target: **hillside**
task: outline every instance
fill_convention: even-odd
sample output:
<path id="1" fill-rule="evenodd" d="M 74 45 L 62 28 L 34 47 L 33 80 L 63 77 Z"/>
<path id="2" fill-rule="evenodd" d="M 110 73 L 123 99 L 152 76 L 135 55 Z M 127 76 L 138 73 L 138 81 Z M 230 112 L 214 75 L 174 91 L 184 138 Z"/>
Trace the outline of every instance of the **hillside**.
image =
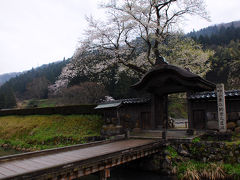
<path id="1" fill-rule="evenodd" d="M 4 88 L 8 88 L 12 89 L 19 99 L 24 98 L 25 98 L 26 94 L 24 94 L 28 91 L 31 91 L 31 87 L 35 86 L 33 85 L 35 84 L 46 83 L 46 85 L 54 83 L 61 72 L 63 67 L 67 64 L 70 59 L 66 60 L 64 60 L 40 66 L 40 67 L 34 69 L 34 68 L 19 75 L 13 78 L 6 82 L 0 90 Z M 41 89 L 37 89 L 35 90 L 41 91 Z"/>
<path id="2" fill-rule="evenodd" d="M 17 72 L 12 72 L 14 73 L 10 73 L 2 74 L 0 76 L 0 86 L 10 79 L 15 77 L 21 73 Z"/>
<path id="3" fill-rule="evenodd" d="M 231 28 L 229 27 L 234 26 L 236 28 L 240 28 L 240 21 L 232 21 L 234 22 L 224 23 L 218 24 L 201 29 L 198 31 L 193 31 L 189 33 L 186 34 L 186 36 L 191 37 L 199 38 L 201 36 L 208 36 L 208 37 L 214 34 L 220 33 L 219 32 L 223 26 L 225 28 Z"/>
<path id="4" fill-rule="evenodd" d="M 48 87 L 49 85 L 54 83 L 62 71 L 62 68 L 66 66 L 66 64 L 71 60 L 69 59 L 65 60 L 59 61 L 38 67 L 39 68 L 32 69 L 23 73 L 19 74 L 15 77 L 10 79 L 6 82 L 0 87 L 0 109 L 3 108 L 11 108 L 16 107 L 17 101 L 21 101 L 27 99 L 41 99 L 48 98 Z"/>
<path id="5" fill-rule="evenodd" d="M 224 23 L 220 24 L 220 26 L 224 26 L 225 28 L 229 27 L 233 25 L 235 27 L 240 27 L 240 21 L 235 21 L 228 23 Z"/>
<path id="6" fill-rule="evenodd" d="M 211 63 L 211 69 L 206 75 L 206 79 L 213 82 L 218 83 L 224 83 L 227 90 L 228 89 L 239 89 L 240 87 L 239 73 L 240 65 L 240 21 L 236 21 L 234 22 L 226 23 L 208 27 L 200 30 L 196 32 L 192 32 L 186 35 L 191 36 L 194 40 L 203 45 L 204 49 L 211 49 L 215 51 L 215 53 L 209 60 Z"/>

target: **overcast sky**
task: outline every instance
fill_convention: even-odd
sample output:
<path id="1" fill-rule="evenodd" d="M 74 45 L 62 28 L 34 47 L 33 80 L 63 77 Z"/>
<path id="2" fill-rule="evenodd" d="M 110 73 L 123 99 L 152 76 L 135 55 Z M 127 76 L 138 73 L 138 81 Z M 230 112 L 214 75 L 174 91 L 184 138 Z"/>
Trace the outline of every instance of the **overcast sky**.
<path id="1" fill-rule="evenodd" d="M 92 15 L 101 18 L 102 12 L 98 10 L 98 0 L 0 0 L 0 73 L 17 72 L 30 69 L 38 66 L 59 60 L 62 60 L 64 57 L 68 58 L 72 56 L 77 45 L 77 43 L 87 25 L 85 18 L 86 15 Z M 207 9 L 211 17 L 211 22 L 208 22 L 197 17 L 188 17 L 189 20 L 183 24 L 183 31 L 188 32 L 194 29 L 197 30 L 215 24 L 240 20 L 240 15 L 239 11 L 240 7 L 240 0 L 206 0 Z"/>

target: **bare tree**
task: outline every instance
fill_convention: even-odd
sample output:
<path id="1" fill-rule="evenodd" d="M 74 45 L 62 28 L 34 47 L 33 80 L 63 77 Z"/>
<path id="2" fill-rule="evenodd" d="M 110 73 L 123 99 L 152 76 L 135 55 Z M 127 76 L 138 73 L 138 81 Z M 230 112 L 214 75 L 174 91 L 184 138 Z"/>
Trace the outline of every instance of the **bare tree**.
<path id="1" fill-rule="evenodd" d="M 49 81 L 44 77 L 37 77 L 39 78 L 35 78 L 29 83 L 27 85 L 26 97 L 31 98 L 38 98 L 36 99 L 47 98 L 48 96 L 48 89 Z"/>
<path id="2" fill-rule="evenodd" d="M 100 99 L 104 98 L 107 94 L 107 91 L 106 91 L 104 86 L 101 84 L 93 82 L 85 82 L 78 85 L 74 85 L 74 86 L 64 89 L 61 93 L 61 99 L 64 104 L 92 104 L 99 103 Z"/>
<path id="3" fill-rule="evenodd" d="M 101 6 L 106 9 L 109 16 L 108 21 L 104 22 L 99 20 L 95 20 L 91 17 L 87 19 L 89 23 L 89 27 L 86 33 L 86 40 L 81 41 L 80 48 L 76 51 L 75 56 L 78 59 L 86 50 L 93 52 L 97 50 L 98 52 L 107 57 L 111 57 L 111 63 L 118 63 L 141 74 L 145 73 L 146 71 L 156 63 L 164 63 L 159 47 L 163 41 L 164 42 L 171 32 L 177 31 L 178 24 L 187 14 L 194 15 L 198 15 L 206 19 L 208 19 L 207 13 L 205 9 L 204 0 L 125 0 L 121 1 L 115 0 Z M 138 50 L 144 48 L 144 52 Z"/>

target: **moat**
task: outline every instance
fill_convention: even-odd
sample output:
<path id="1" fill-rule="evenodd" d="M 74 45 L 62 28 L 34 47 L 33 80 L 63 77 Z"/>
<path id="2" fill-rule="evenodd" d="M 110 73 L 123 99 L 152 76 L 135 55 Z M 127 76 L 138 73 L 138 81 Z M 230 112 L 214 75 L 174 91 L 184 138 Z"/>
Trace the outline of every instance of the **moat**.
<path id="1" fill-rule="evenodd" d="M 164 176 L 160 174 L 152 172 L 140 170 L 141 169 L 136 169 L 130 168 L 126 166 L 120 166 L 122 167 L 113 168 L 111 171 L 111 177 L 107 179 L 110 180 L 160 180 L 158 179 L 165 180 L 172 180 L 177 179 L 176 177 Z M 99 179 L 98 175 L 94 175 L 91 175 L 80 178 L 79 180 L 99 180 Z"/>

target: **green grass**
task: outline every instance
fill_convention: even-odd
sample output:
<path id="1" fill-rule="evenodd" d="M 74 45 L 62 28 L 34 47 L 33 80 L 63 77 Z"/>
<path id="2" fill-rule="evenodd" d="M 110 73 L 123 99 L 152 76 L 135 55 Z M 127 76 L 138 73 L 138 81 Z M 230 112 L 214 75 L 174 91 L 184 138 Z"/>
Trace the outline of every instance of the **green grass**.
<path id="1" fill-rule="evenodd" d="M 166 149 L 169 153 L 171 158 L 176 158 L 178 155 L 177 151 L 171 146 L 167 146 L 167 149 Z"/>
<path id="2" fill-rule="evenodd" d="M 68 116 L 60 115 L 32 115 L 28 116 L 8 116 L 0 117 L 0 144 L 8 144 L 15 147 L 33 148 L 38 149 L 43 149 L 55 147 L 59 147 L 73 144 L 86 142 L 86 137 L 95 136 L 99 136 L 103 121 L 100 116 L 94 115 L 66 115 Z"/>
<path id="3" fill-rule="evenodd" d="M 42 99 L 44 100 L 39 100 L 37 106 L 41 108 L 48 107 L 55 107 L 57 103 L 57 101 L 53 99 Z"/>
<path id="4" fill-rule="evenodd" d="M 18 103 L 18 108 L 31 108 L 36 107 L 40 108 L 49 107 L 54 107 L 58 104 L 57 99 L 39 99 L 41 100 L 35 99 L 29 99 L 31 100 L 26 100 Z"/>
<path id="5" fill-rule="evenodd" d="M 240 140 L 234 140 L 230 142 L 229 141 L 225 141 L 225 144 L 229 146 L 236 145 L 240 145 Z"/>
<path id="6" fill-rule="evenodd" d="M 190 160 L 192 161 L 178 163 L 177 166 L 177 170 L 178 178 L 181 179 L 215 179 L 223 179 L 227 178 L 234 179 L 239 179 L 240 177 L 240 164 L 230 164 L 210 163 L 206 163 Z"/>
<path id="7" fill-rule="evenodd" d="M 235 165 L 229 164 L 224 164 L 223 166 L 226 173 L 232 176 L 239 177 L 240 177 L 240 164 L 233 164 Z"/>
<path id="8" fill-rule="evenodd" d="M 195 137 L 192 141 L 193 143 L 197 143 L 201 141 L 200 137 Z"/>
<path id="9" fill-rule="evenodd" d="M 199 171 L 201 171 L 206 167 L 207 167 L 208 164 L 196 161 L 190 160 L 191 161 L 179 163 L 178 166 L 178 171 L 181 175 L 181 173 L 184 174 L 184 172 L 188 169 L 195 169 Z"/>

